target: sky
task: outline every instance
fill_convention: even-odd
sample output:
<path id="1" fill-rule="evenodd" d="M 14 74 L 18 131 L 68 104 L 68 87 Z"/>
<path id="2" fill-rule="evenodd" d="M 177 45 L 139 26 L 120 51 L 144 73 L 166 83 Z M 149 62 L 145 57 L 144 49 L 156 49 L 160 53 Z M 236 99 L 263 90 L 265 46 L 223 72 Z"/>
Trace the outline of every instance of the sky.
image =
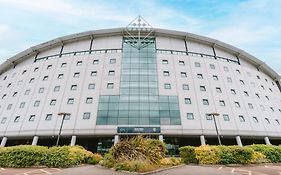
<path id="1" fill-rule="evenodd" d="M 188 32 L 213 38 L 232 45 L 241 49 L 253 55 L 267 64 L 281 75 L 281 0 L 43 0 L 0 0 L 0 65 L 7 59 L 28 48 L 61 36 L 92 30 L 99 29 L 121 27 L 125 27 L 136 17 L 140 15 L 155 28 L 161 28 Z"/>

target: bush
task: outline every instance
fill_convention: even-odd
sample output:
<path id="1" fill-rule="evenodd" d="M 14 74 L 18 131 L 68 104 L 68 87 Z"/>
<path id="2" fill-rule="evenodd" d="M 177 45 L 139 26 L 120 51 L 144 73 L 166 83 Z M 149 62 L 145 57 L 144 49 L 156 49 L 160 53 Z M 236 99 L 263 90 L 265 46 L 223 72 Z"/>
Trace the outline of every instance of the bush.
<path id="1" fill-rule="evenodd" d="M 220 161 L 220 151 L 218 147 L 216 146 L 202 146 L 195 148 L 195 150 L 196 158 L 199 164 L 218 164 Z"/>
<path id="2" fill-rule="evenodd" d="M 197 161 L 195 151 L 195 147 L 191 146 L 186 146 L 179 148 L 180 154 L 180 158 L 181 156 L 182 162 L 184 162 L 185 164 L 192 163 L 197 163 Z"/>
<path id="3" fill-rule="evenodd" d="M 281 161 L 281 147 L 279 146 L 269 145 L 265 145 L 259 144 L 257 145 L 253 145 L 245 146 L 252 149 L 253 149 L 253 150 L 261 153 L 267 157 L 265 158 L 269 160 L 273 163 L 280 163 Z"/>
<path id="4" fill-rule="evenodd" d="M 182 161 L 178 158 L 172 157 L 168 158 L 165 158 L 160 161 L 160 164 L 166 166 L 175 166 L 180 164 L 181 162 Z"/>
<path id="5" fill-rule="evenodd" d="M 0 167 L 26 167 L 37 166 L 60 167 L 67 167 L 80 164 L 87 163 L 91 162 L 96 161 L 96 163 L 100 161 L 100 157 L 86 150 L 80 146 L 72 146 L 52 147 L 50 148 L 41 146 L 21 145 L 20 146 L 6 147 L 0 149 Z"/>

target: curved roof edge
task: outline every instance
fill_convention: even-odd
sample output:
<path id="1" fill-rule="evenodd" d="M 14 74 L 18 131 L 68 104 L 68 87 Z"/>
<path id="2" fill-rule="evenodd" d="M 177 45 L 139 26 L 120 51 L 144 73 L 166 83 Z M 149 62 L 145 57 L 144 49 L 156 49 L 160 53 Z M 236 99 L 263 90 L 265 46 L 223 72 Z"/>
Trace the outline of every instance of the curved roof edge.
<path id="1" fill-rule="evenodd" d="M 26 58 L 30 56 L 34 55 L 39 52 L 52 47 L 84 38 L 93 38 L 102 36 L 106 36 L 123 35 L 124 29 L 126 28 L 114 28 L 108 29 L 95 30 L 78 33 L 73 34 L 60 37 L 54 39 L 31 47 L 23 51 L 8 59 L 0 65 L 0 74 L 12 67 L 21 62 Z M 165 36 L 176 37 L 185 39 L 189 39 L 209 45 L 221 48 L 224 50 L 229 52 L 251 63 L 256 66 L 265 73 L 275 80 L 281 81 L 281 76 L 264 62 L 260 60 L 252 55 L 240 49 L 233 46 L 217 40 L 207 37 L 198 35 L 191 33 L 171 30 L 155 28 L 154 31 L 156 36 L 161 36 L 161 35 Z"/>

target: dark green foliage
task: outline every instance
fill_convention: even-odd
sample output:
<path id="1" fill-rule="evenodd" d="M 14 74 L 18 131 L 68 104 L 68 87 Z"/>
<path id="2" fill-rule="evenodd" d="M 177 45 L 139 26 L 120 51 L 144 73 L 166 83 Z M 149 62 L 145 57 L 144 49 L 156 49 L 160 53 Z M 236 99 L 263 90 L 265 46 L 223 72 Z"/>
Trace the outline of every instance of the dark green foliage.
<path id="1" fill-rule="evenodd" d="M 180 158 L 181 156 L 182 162 L 184 162 L 185 164 L 192 163 L 197 163 L 197 161 L 195 153 L 195 147 L 193 146 L 186 146 L 179 148 L 180 154 Z"/>
<path id="2" fill-rule="evenodd" d="M 272 162 L 273 163 L 280 163 L 281 161 L 281 146 L 267 145 L 258 144 L 256 145 L 250 145 L 245 147 L 249 148 L 253 149 L 253 150 L 261 153 L 266 156 L 266 158 Z"/>

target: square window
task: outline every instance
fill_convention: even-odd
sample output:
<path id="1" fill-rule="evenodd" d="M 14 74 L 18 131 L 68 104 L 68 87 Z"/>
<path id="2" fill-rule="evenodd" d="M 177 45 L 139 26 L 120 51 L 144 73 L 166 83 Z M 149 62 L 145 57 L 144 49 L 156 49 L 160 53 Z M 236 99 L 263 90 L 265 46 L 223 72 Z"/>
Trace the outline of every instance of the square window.
<path id="1" fill-rule="evenodd" d="M 38 93 L 43 93 L 44 92 L 44 88 L 42 87 L 41 89 L 40 87 Z"/>
<path id="2" fill-rule="evenodd" d="M 52 118 L 52 114 L 47 114 L 45 118 L 45 121 L 50 121 Z"/>
<path id="3" fill-rule="evenodd" d="M 271 111 L 274 112 L 274 108 L 272 107 L 270 107 Z"/>
<path id="4" fill-rule="evenodd" d="M 222 93 L 222 91 L 220 87 L 216 87 L 216 92 L 218 93 Z"/>
<path id="5" fill-rule="evenodd" d="M 210 64 L 210 69 L 215 69 L 215 65 L 214 64 Z"/>
<path id="6" fill-rule="evenodd" d="M 7 106 L 7 110 L 10 110 L 12 108 L 12 104 L 10 104 Z"/>
<path id="7" fill-rule="evenodd" d="M 217 75 L 213 75 L 213 80 L 217 81 L 218 80 L 218 76 Z"/>
<path id="8" fill-rule="evenodd" d="M 77 85 L 71 85 L 71 86 L 70 90 L 74 91 L 77 90 Z"/>
<path id="9" fill-rule="evenodd" d="M 74 104 L 74 98 L 69 98 L 67 102 L 67 104 Z"/>
<path id="10" fill-rule="evenodd" d="M 34 102 L 34 107 L 38 107 L 40 104 L 40 100 L 39 102 L 38 100 Z"/>
<path id="11" fill-rule="evenodd" d="M 182 86 L 183 90 L 189 90 L 189 85 L 187 84 L 183 84 Z"/>
<path id="12" fill-rule="evenodd" d="M 244 91 L 244 95 L 246 96 L 250 96 L 249 95 L 247 91 Z"/>
<path id="13" fill-rule="evenodd" d="M 62 79 L 63 78 L 63 74 L 59 74 L 57 78 L 58 79 Z"/>
<path id="14" fill-rule="evenodd" d="M 95 89 L 95 84 L 89 84 L 88 87 L 88 89 Z"/>
<path id="15" fill-rule="evenodd" d="M 195 67 L 201 67 L 201 64 L 199 62 L 195 62 Z"/>
<path id="16" fill-rule="evenodd" d="M 39 67 L 35 67 L 34 70 L 34 72 L 37 72 L 39 69 Z"/>
<path id="17" fill-rule="evenodd" d="M 22 73 L 22 75 L 26 73 L 27 71 L 28 70 L 24 70 Z"/>
<path id="18" fill-rule="evenodd" d="M 2 97 L 3 100 L 7 95 L 5 93 Z"/>
<path id="19" fill-rule="evenodd" d="M 228 114 L 223 114 L 223 117 L 224 121 L 230 121 L 230 118 Z"/>
<path id="20" fill-rule="evenodd" d="M 219 102 L 220 106 L 225 106 L 225 104 L 224 100 L 220 100 Z"/>
<path id="21" fill-rule="evenodd" d="M 181 72 L 181 77 L 187 77 L 187 73 L 185 72 Z"/>
<path id="22" fill-rule="evenodd" d="M 203 99 L 203 105 L 209 105 L 208 99 Z"/>
<path id="23" fill-rule="evenodd" d="M 108 73 L 109 76 L 114 76 L 115 75 L 115 71 L 114 70 L 110 70 Z"/>
<path id="24" fill-rule="evenodd" d="M 73 76 L 74 78 L 78 78 L 80 75 L 80 73 L 79 72 L 75 72 Z"/>
<path id="25" fill-rule="evenodd" d="M 43 81 L 47 81 L 48 80 L 48 76 L 44 76 L 43 79 Z"/>
<path id="26" fill-rule="evenodd" d="M 231 94 L 236 94 L 236 91 L 233 89 L 231 89 Z"/>
<path id="27" fill-rule="evenodd" d="M 239 118 L 240 122 L 245 122 L 245 120 L 244 116 L 241 116 L 240 114 Z"/>
<path id="28" fill-rule="evenodd" d="M 48 65 L 47 68 L 47 69 L 51 69 L 52 67 L 52 65 Z"/>
<path id="29" fill-rule="evenodd" d="M 253 117 L 253 119 L 254 123 L 258 123 L 258 121 L 257 117 Z"/>
<path id="30" fill-rule="evenodd" d="M 240 80 L 240 84 L 243 85 L 245 84 L 243 80 Z"/>
<path id="31" fill-rule="evenodd" d="M 113 89 L 114 87 L 114 83 L 107 83 L 107 89 Z"/>
<path id="32" fill-rule="evenodd" d="M 19 92 L 14 92 L 12 96 L 15 97 L 16 97 L 16 96 L 18 93 Z"/>
<path id="33" fill-rule="evenodd" d="M 116 59 L 110 59 L 110 64 L 116 64 Z"/>
<path id="34" fill-rule="evenodd" d="M 167 83 L 164 84 L 164 89 L 171 89 L 171 84 Z"/>
<path id="35" fill-rule="evenodd" d="M 56 92 L 60 91 L 60 86 L 55 86 L 54 88 L 54 92 Z"/>
<path id="36" fill-rule="evenodd" d="M 199 79 L 203 79 L 203 75 L 201 74 L 197 74 L 197 78 Z"/>
<path id="37" fill-rule="evenodd" d="M 183 65 L 181 66 L 185 65 L 185 62 L 184 61 L 179 61 L 179 65 Z"/>
<path id="38" fill-rule="evenodd" d="M 168 60 L 162 60 L 162 64 L 168 64 Z"/>
<path id="39" fill-rule="evenodd" d="M 260 79 L 260 76 L 257 75 L 257 79 Z"/>
<path id="40" fill-rule="evenodd" d="M 82 65 L 82 61 L 77 61 L 76 66 L 81 66 Z"/>
<path id="41" fill-rule="evenodd" d="M 89 112 L 85 112 L 83 115 L 83 119 L 90 119 L 91 113 Z"/>
<path id="42" fill-rule="evenodd" d="M 33 83 L 35 79 L 33 78 L 31 78 L 29 82 L 29 83 Z"/>
<path id="43" fill-rule="evenodd" d="M 280 125 L 280 123 L 278 119 L 275 119 L 276 124 L 279 125 Z"/>
<path id="44" fill-rule="evenodd" d="M 187 119 L 190 120 L 194 120 L 194 116 L 193 113 L 187 113 Z"/>
<path id="45" fill-rule="evenodd" d="M 255 93 L 257 94 L 255 94 L 257 98 L 260 98 L 259 94 Z"/>
<path id="46" fill-rule="evenodd" d="M 30 90 L 29 89 L 25 91 L 25 95 L 29 95 L 30 94 Z"/>
<path id="47" fill-rule="evenodd" d="M 20 116 L 16 116 L 14 120 L 14 124 L 15 123 L 19 122 L 20 118 Z"/>
<path id="48" fill-rule="evenodd" d="M 93 60 L 93 64 L 98 64 L 99 62 L 99 60 Z"/>
<path id="49" fill-rule="evenodd" d="M 227 77 L 227 82 L 229 83 L 233 82 L 232 81 L 231 77 Z"/>
<path id="50" fill-rule="evenodd" d="M 228 72 L 229 71 L 228 67 L 225 66 L 223 67 L 225 72 Z"/>
<path id="51" fill-rule="evenodd" d="M 206 91 L 206 90 L 205 86 L 200 86 L 200 91 Z"/>
<path id="52" fill-rule="evenodd" d="M 3 117 L 1 121 L 1 124 L 5 124 L 5 123 L 7 119 L 7 117 Z"/>
<path id="53" fill-rule="evenodd" d="M 24 108 L 25 104 L 25 102 L 21 102 L 19 108 Z"/>
<path id="54" fill-rule="evenodd" d="M 35 119 L 35 115 L 30 115 L 29 120 L 29 122 L 33 122 Z"/>
<path id="55" fill-rule="evenodd" d="M 90 104 L 93 103 L 93 98 L 91 97 L 87 97 L 86 100 L 86 104 Z"/>
<path id="56" fill-rule="evenodd" d="M 165 76 L 169 76 L 169 74 L 170 76 L 169 71 L 163 71 L 163 75 Z"/>
<path id="57" fill-rule="evenodd" d="M 240 108 L 240 103 L 239 102 L 235 102 L 235 106 L 238 108 Z"/>
<path id="58" fill-rule="evenodd" d="M 50 106 L 54 106 L 56 103 L 56 99 L 52 99 L 50 102 Z"/>
<path id="59" fill-rule="evenodd" d="M 249 109 L 253 109 L 254 108 L 252 103 L 248 103 L 248 105 Z"/>
<path id="60" fill-rule="evenodd" d="M 213 116 L 209 114 L 205 114 L 206 118 L 206 120 L 213 120 Z"/>
<path id="61" fill-rule="evenodd" d="M 266 123 L 269 124 L 270 124 L 270 120 L 267 118 L 265 118 Z"/>
<path id="62" fill-rule="evenodd" d="M 65 62 L 61 64 L 61 67 L 66 67 L 67 63 Z"/>
<path id="63" fill-rule="evenodd" d="M 261 110 L 264 111 L 265 109 L 263 105 L 260 105 Z"/>
<path id="64" fill-rule="evenodd" d="M 91 71 L 91 76 L 97 76 L 97 71 Z"/>
<path id="65" fill-rule="evenodd" d="M 241 74 L 240 70 L 238 69 L 235 71 L 240 74 Z"/>
<path id="66" fill-rule="evenodd" d="M 191 99 L 189 98 L 185 98 L 185 104 L 191 104 Z"/>

